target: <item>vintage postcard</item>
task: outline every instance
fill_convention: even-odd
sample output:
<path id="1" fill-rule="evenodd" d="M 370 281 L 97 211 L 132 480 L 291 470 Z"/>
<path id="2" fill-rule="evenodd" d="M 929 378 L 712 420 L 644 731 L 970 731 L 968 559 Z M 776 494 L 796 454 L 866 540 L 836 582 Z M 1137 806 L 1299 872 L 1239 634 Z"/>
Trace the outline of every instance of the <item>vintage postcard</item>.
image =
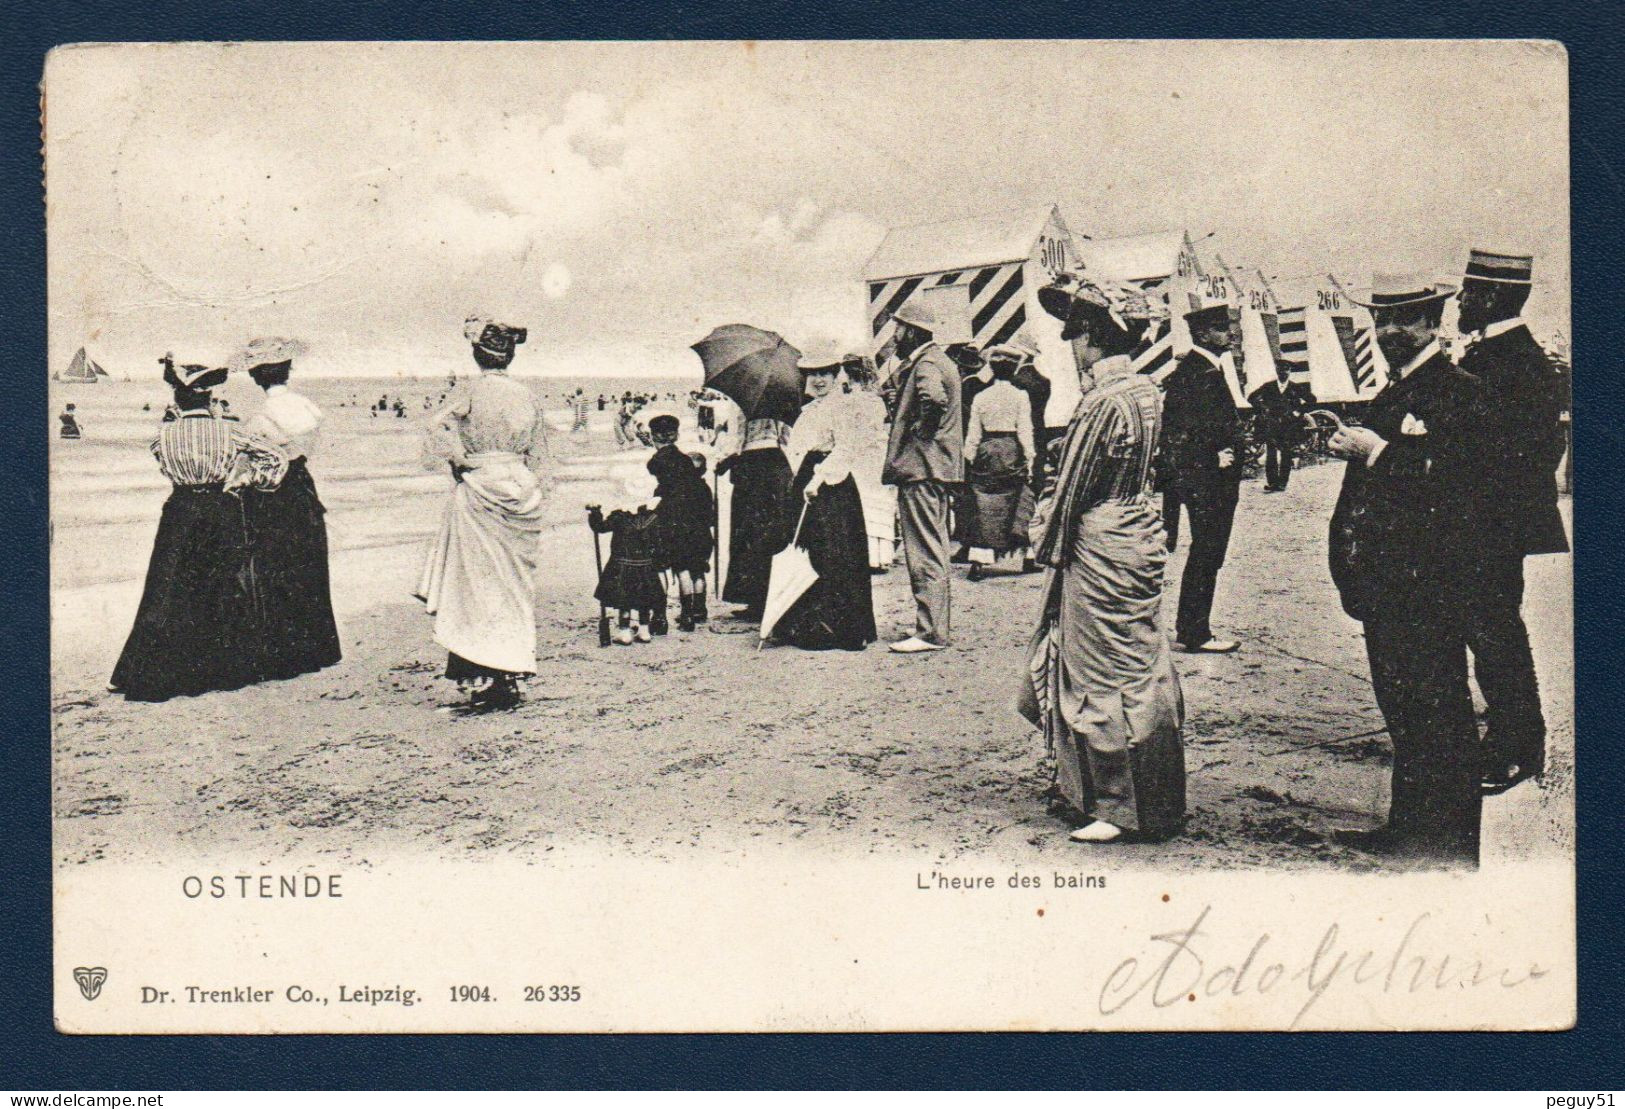
<path id="1" fill-rule="evenodd" d="M 1567 56 L 1557 43 L 1499 41 L 902 42 L 149 43 L 63 46 L 44 60 L 42 99 L 48 216 L 55 999 L 66 1033 L 1565 1029 L 1576 1007 Z"/>

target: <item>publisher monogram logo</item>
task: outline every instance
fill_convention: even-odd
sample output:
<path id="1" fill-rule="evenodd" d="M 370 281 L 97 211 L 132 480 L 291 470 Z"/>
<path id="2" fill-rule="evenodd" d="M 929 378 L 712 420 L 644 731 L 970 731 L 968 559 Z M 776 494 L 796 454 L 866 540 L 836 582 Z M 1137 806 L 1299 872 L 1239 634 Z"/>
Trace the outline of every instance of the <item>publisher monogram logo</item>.
<path id="1" fill-rule="evenodd" d="M 102 967 L 76 967 L 72 973 L 85 1000 L 96 1000 L 108 975 L 107 969 Z"/>

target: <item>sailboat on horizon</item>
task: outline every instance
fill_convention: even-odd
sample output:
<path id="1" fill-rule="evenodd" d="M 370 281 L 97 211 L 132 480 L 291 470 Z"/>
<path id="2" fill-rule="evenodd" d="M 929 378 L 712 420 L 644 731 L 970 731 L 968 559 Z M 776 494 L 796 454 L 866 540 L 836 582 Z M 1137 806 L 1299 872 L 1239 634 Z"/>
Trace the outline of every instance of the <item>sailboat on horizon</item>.
<path id="1" fill-rule="evenodd" d="M 99 378 L 110 378 L 108 372 L 88 356 L 84 347 L 79 347 L 65 373 L 51 375 L 53 381 L 87 384 L 96 383 Z"/>

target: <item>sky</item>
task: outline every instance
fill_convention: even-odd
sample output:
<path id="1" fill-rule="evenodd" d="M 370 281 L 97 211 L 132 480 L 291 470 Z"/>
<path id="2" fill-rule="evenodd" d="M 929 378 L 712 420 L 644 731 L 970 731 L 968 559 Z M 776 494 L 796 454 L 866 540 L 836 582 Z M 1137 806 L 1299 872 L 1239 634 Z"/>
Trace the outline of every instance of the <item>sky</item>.
<path id="1" fill-rule="evenodd" d="M 1285 283 L 1329 270 L 1358 285 L 1375 269 L 1458 276 L 1471 246 L 1534 252 L 1537 280 L 1528 313 L 1538 332 L 1569 331 L 1567 59 L 1558 45 L 1524 43 L 882 42 L 830 43 L 113 45 L 64 48 L 51 54 L 44 79 L 52 369 L 62 369 L 81 343 L 116 376 L 156 374 L 159 355 L 214 363 L 256 335 L 302 339 L 307 373 L 434 374 L 468 366 L 461 321 L 475 310 L 530 328 L 516 373 L 699 375 L 691 344 L 722 323 L 753 322 L 804 346 L 821 339 L 859 346 L 866 328 L 860 270 L 889 227 L 1057 203 L 1072 232 L 1097 238 L 1182 227 L 1235 267 L 1256 266 Z"/>

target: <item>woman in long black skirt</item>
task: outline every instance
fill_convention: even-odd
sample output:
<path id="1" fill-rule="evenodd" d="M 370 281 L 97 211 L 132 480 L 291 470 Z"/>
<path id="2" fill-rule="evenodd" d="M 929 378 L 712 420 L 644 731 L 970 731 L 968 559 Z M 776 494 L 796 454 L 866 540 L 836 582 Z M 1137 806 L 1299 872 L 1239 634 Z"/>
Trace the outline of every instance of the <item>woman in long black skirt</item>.
<path id="1" fill-rule="evenodd" d="M 259 680 L 262 661 L 260 650 L 260 603 L 243 500 L 226 485 L 273 484 L 283 478 L 285 459 L 250 443 L 234 423 L 211 409 L 211 389 L 226 379 L 227 370 L 194 365 L 176 367 L 166 359 L 165 379 L 174 387 L 174 417 L 167 416 L 151 449 L 173 488 L 162 512 L 137 616 L 108 687 L 134 701 L 163 701 L 174 697 L 239 688 Z"/>
<path id="2" fill-rule="evenodd" d="M 257 340 L 240 357 L 250 376 L 265 392 L 265 406 L 247 425 L 253 438 L 276 447 L 289 458 L 286 478 L 274 489 L 244 491 L 243 498 L 249 522 L 263 609 L 263 679 L 286 679 L 333 665 L 342 657 L 330 596 L 328 546 L 323 507 L 308 469 L 307 457 L 316 445 L 323 413 L 312 401 L 287 387 L 296 346 L 285 340 Z"/>
<path id="3" fill-rule="evenodd" d="M 729 475 L 733 486 L 730 514 L 729 556 L 723 600 L 744 607 L 736 615 L 748 619 L 760 619 L 765 600 L 772 557 L 787 544 L 798 506 L 791 498 L 792 473 L 784 449 L 790 433 L 789 425 L 774 419 L 747 420 L 740 452 L 721 461 L 715 472 Z"/>
<path id="4" fill-rule="evenodd" d="M 807 551 L 817 579 L 769 631 L 775 641 L 809 650 L 862 650 L 876 639 L 867 536 L 860 493 L 850 468 L 857 445 L 853 438 L 855 413 L 848 399 L 834 389 L 840 364 L 803 367 L 807 391 L 812 394 L 793 428 L 786 452 L 798 467 L 791 497 L 801 521 L 793 542 Z"/>

